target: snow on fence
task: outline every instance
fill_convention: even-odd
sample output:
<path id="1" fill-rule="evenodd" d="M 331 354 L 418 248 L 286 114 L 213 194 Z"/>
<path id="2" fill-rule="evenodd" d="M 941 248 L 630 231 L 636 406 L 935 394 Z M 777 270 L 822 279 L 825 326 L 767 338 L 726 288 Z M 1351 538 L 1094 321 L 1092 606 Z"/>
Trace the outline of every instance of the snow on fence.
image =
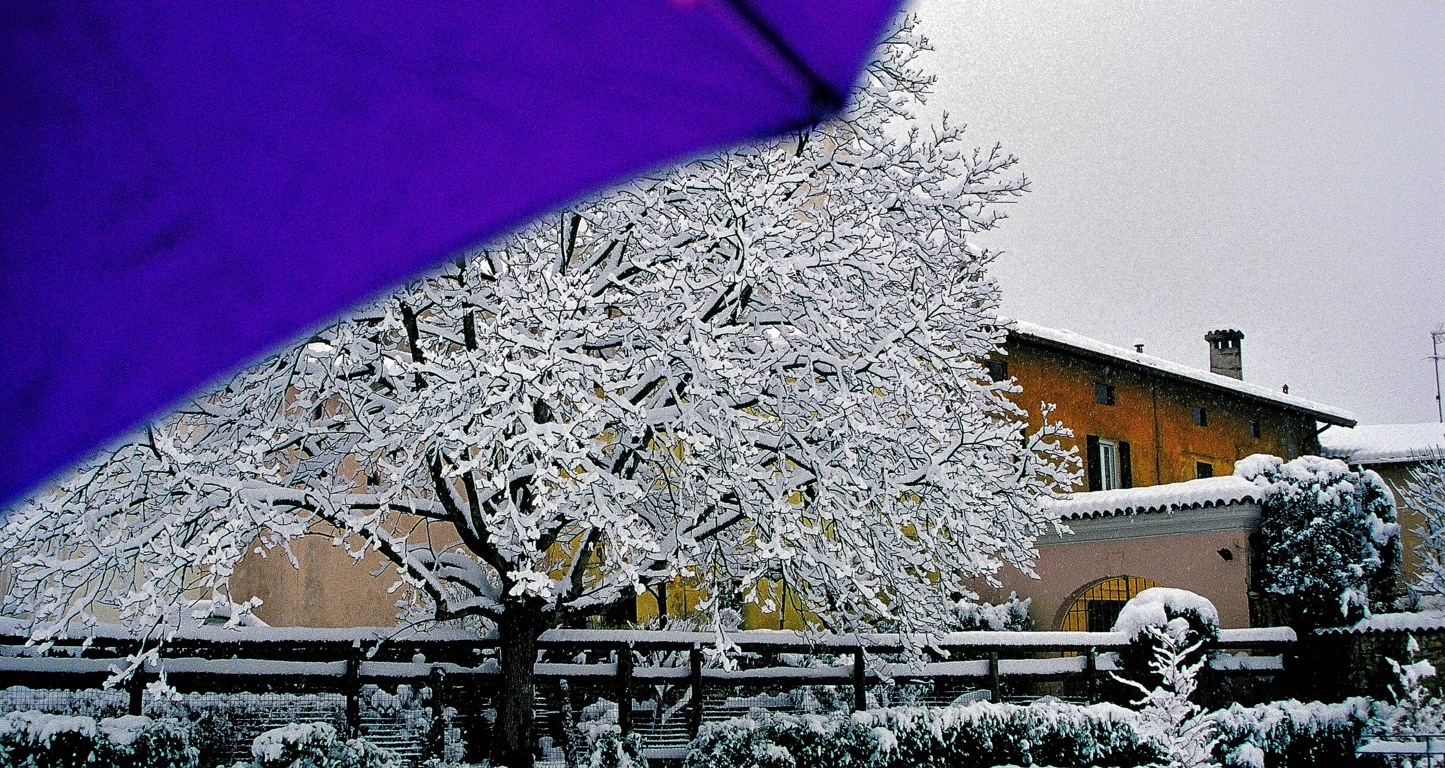
<path id="1" fill-rule="evenodd" d="M 552 630 L 540 639 L 542 658 L 534 667 L 539 680 L 539 733 L 559 733 L 569 691 L 617 702 L 615 716 L 624 733 L 638 730 L 646 740 L 673 746 L 694 736 L 704 720 L 746 714 L 748 706 L 787 707 L 797 702 L 775 693 L 803 688 L 832 691 L 835 706 L 868 709 L 870 688 L 889 683 L 930 683 L 946 695 L 1000 699 L 1005 682 L 1067 681 L 1092 699 L 1118 663 L 1114 652 L 1129 644 L 1124 633 L 966 631 L 937 637 L 915 661 L 905 661 L 906 638 L 891 634 L 824 635 L 782 631 L 740 631 L 727 634 L 736 663 L 725 667 L 708 651 L 718 641 L 714 633 L 635 630 Z M 344 702 L 339 725 L 360 733 L 368 691 L 414 689 L 429 721 L 449 725 L 416 732 L 415 754 L 442 754 L 461 732 L 475 733 L 500 669 L 495 659 L 497 640 L 450 630 L 424 633 L 368 628 L 342 630 L 201 627 L 184 630 L 162 648 L 160 657 L 121 684 L 130 713 L 143 712 L 146 686 L 161 677 L 178 692 L 317 694 L 339 695 Z M 0 624 L 0 684 L 11 696 L 22 688 L 80 691 L 101 689 L 139 645 L 103 627 L 91 641 L 59 640 L 42 650 Z M 1288 628 L 1221 630 L 1210 667 L 1220 675 L 1272 675 L 1284 670 L 1284 657 L 1297 638 Z"/>

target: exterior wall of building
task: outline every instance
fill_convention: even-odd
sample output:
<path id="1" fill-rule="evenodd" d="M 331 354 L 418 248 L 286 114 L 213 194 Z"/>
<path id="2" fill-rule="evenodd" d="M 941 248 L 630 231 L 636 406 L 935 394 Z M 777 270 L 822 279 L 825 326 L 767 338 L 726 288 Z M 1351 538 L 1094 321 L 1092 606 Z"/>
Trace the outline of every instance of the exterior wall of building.
<path id="1" fill-rule="evenodd" d="M 1013 592 L 1032 599 L 1031 614 L 1038 629 L 1056 630 L 1076 595 L 1102 579 L 1124 576 L 1146 579 L 1165 587 L 1186 589 L 1211 600 L 1219 611 L 1222 628 L 1251 627 L 1249 597 L 1250 576 L 1249 529 L 1244 526 L 1227 530 L 1170 533 L 1156 536 L 1108 538 L 1100 537 L 1089 540 L 1058 539 L 1040 540 L 1036 580 L 1009 568 L 1000 575 L 1002 587 L 981 593 L 984 599 L 997 603 Z M 1161 512 L 1129 519 L 1169 518 Z M 1219 550 L 1230 551 L 1232 559 L 1224 560 Z M 1077 521 L 1082 528 L 1092 521 Z"/>
<path id="2" fill-rule="evenodd" d="M 1015 378 L 1023 391 L 1013 399 L 1028 411 L 1031 425 L 1039 425 L 1041 400 L 1057 405 L 1052 417 L 1072 429 L 1081 458 L 1085 456 L 1085 440 L 1088 435 L 1129 442 L 1132 486 L 1145 486 L 1185 481 L 1198 478 L 1197 463 L 1209 463 L 1215 475 L 1231 474 L 1235 461 L 1255 453 L 1267 453 L 1289 458 L 1318 451 L 1314 421 L 1310 417 L 1133 369 L 1036 345 L 1012 336 L 1007 348 L 1007 373 Z M 1096 403 L 1095 383 L 1113 386 L 1114 406 Z M 1206 426 L 1195 425 L 1195 408 L 1205 408 Z M 1251 435 L 1251 421 L 1258 421 L 1260 438 Z M 1089 490 L 1084 480 L 1076 490 Z"/>
<path id="3" fill-rule="evenodd" d="M 273 626 L 340 627 L 365 626 L 394 626 L 397 622 L 397 600 L 407 597 L 407 589 L 389 593 L 398 576 L 389 567 L 382 576 L 373 576 L 388 561 L 373 552 L 357 562 L 323 536 L 309 536 L 291 544 L 298 565 L 294 567 L 283 551 L 271 550 L 264 558 L 253 552 L 236 570 L 231 581 L 232 598 L 238 601 L 258 596 L 264 603 L 253 612 L 259 619 Z"/>
<path id="4" fill-rule="evenodd" d="M 1411 469 L 1418 466 L 1418 462 L 1397 462 L 1385 464 L 1381 464 L 1365 467 L 1378 473 L 1390 488 L 1395 502 L 1398 521 L 1401 527 L 1401 546 L 1402 550 L 1401 579 L 1404 585 L 1415 581 L 1420 569 L 1421 558 L 1415 549 L 1421 544 L 1421 538 L 1415 531 L 1424 525 L 1424 518 L 1420 511 L 1406 504 L 1401 492 L 1408 482 Z"/>
<path id="5" fill-rule="evenodd" d="M 353 558 L 344 547 L 333 545 L 334 528 L 318 523 L 311 534 L 290 543 L 295 566 L 282 549 L 269 549 L 262 557 L 256 544 L 231 577 L 231 598 L 238 602 L 254 596 L 264 602 L 253 614 L 271 626 L 341 627 L 397 625 L 401 602 L 419 601 L 419 596 L 406 586 L 392 590 L 399 577 L 389 560 L 370 549 L 361 559 Z M 424 522 L 408 516 L 398 516 L 398 523 L 414 527 L 413 540 L 431 539 L 439 548 L 459 539 L 449 524 Z M 355 536 L 349 543 L 358 544 Z"/>

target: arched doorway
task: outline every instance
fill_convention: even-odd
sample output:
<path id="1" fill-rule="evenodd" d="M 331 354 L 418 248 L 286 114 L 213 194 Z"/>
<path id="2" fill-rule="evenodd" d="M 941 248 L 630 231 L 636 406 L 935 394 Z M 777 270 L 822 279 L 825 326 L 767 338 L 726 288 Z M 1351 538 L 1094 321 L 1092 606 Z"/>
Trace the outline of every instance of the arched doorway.
<path id="1" fill-rule="evenodd" d="M 1058 622 L 1060 631 L 1110 631 L 1120 611 L 1126 602 L 1143 590 L 1161 585 L 1146 578 L 1130 576 L 1116 576 L 1098 580 L 1081 588 L 1063 610 Z"/>

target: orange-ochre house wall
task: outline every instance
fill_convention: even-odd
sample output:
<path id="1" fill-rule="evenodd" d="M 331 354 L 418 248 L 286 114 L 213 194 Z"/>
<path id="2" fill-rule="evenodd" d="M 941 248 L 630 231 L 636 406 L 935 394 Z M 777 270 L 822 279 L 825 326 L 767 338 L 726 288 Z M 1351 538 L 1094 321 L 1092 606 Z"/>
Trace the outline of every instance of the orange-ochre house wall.
<path id="1" fill-rule="evenodd" d="M 1065 447 L 1076 447 L 1082 460 L 1086 435 L 1130 442 L 1133 485 L 1137 487 L 1195 480 L 1198 461 L 1212 464 L 1215 476 L 1231 474 L 1236 460 L 1260 452 L 1289 458 L 1318 451 L 1314 420 L 1238 397 L 1213 393 L 1203 386 L 1193 386 L 1124 367 L 1043 348 L 1011 336 L 1006 357 L 1008 372 L 1023 390 L 1012 399 L 1029 413 L 1030 427 L 1040 426 L 1040 401 L 1056 405 L 1052 418 L 1073 430 L 1074 440 L 1063 440 Z M 1115 406 L 1095 403 L 1095 382 L 1115 386 Z M 1194 425 L 1194 408 L 1206 408 L 1207 426 Z M 1251 437 L 1250 420 L 1260 421 L 1260 438 Z M 1085 477 L 1074 490 L 1087 490 Z"/>

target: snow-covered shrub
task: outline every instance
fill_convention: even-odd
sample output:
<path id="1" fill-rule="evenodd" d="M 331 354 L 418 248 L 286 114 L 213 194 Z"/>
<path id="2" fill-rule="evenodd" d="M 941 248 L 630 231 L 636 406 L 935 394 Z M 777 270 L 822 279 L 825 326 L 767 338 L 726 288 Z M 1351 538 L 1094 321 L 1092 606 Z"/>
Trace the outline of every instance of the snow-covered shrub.
<path id="1" fill-rule="evenodd" d="M 1391 585 L 1399 557 L 1399 532 L 1392 496 L 1378 475 L 1371 471 L 1355 472 L 1340 460 L 1306 456 L 1287 462 L 1274 456 L 1254 455 L 1236 464 L 1236 474 L 1261 486 L 1260 557 L 1259 586 L 1267 593 L 1283 596 L 1293 624 L 1308 628 L 1349 623 L 1370 614 L 1373 602 L 1393 601 Z"/>
<path id="2" fill-rule="evenodd" d="M 113 765 L 117 768 L 153 768 L 163 766 L 170 768 L 199 765 L 199 749 L 192 745 L 189 730 L 184 723 L 169 719 L 154 719 L 136 716 L 100 720 L 100 730 L 117 748 Z"/>
<path id="3" fill-rule="evenodd" d="M 1409 586 L 1419 593 L 1431 607 L 1438 607 L 1445 602 L 1445 459 L 1425 463 L 1412 469 L 1402 494 L 1407 505 L 1421 515 L 1424 524 L 1414 529 L 1420 540 L 1414 549 L 1420 559 L 1418 571 Z"/>
<path id="4" fill-rule="evenodd" d="M 174 719 L 186 725 L 190 733 L 190 740 L 200 751 L 200 761 L 203 766 L 214 766 L 230 762 L 238 757 L 237 751 L 253 739 L 258 732 L 274 725 L 341 717 L 344 705 L 340 697 L 326 695 L 270 693 L 263 695 L 252 693 L 235 693 L 222 696 L 192 693 L 169 699 L 152 699 L 147 702 L 146 714 Z M 367 702 L 374 707 L 384 707 L 389 701 L 372 693 Z"/>
<path id="5" fill-rule="evenodd" d="M 1418 659 L 1419 645 L 1412 635 L 1407 644 L 1408 663 L 1403 664 L 1393 658 L 1388 660 L 1397 677 L 1398 684 L 1392 688 L 1399 715 L 1390 722 L 1388 729 L 1392 735 L 1405 736 L 1437 735 L 1445 732 L 1445 703 L 1426 686 L 1424 681 L 1436 675 L 1436 669 L 1427 659 Z"/>
<path id="6" fill-rule="evenodd" d="M 808 766 L 870 766 L 876 764 L 870 759 L 876 748 L 873 739 L 863 726 L 844 715 L 788 715 L 758 711 L 752 716 L 704 726 L 693 744 L 685 765 L 689 768 L 802 768 Z"/>
<path id="7" fill-rule="evenodd" d="M 1001 631 L 1033 631 L 1034 625 L 1030 612 L 1032 598 L 1019 599 L 1016 593 L 1011 593 L 1007 600 L 998 604 L 974 603 L 965 599 L 958 602 L 945 628 L 950 631 L 971 631 L 978 630 Z"/>
<path id="8" fill-rule="evenodd" d="M 750 768 L 921 768 L 925 766 L 973 766 L 1035 765 L 1119 767 L 1145 765 L 1160 757 L 1156 748 L 1136 732 L 1134 712 L 1109 704 L 1085 706 L 1045 701 L 1026 706 L 985 703 L 945 708 L 898 708 L 829 716 L 766 714 L 705 726 L 687 760 L 688 768 L 721 768 L 735 766 Z"/>
<path id="9" fill-rule="evenodd" d="M 642 752 L 642 741 L 636 733 L 624 736 L 618 731 L 610 731 L 603 733 L 591 742 L 586 768 L 647 768 L 648 763 Z"/>
<path id="10" fill-rule="evenodd" d="M 1143 697 L 1133 702 L 1140 707 L 1138 730 L 1156 745 L 1162 754 L 1161 768 L 1211 768 L 1217 765 L 1212 756 L 1217 742 L 1217 725 L 1192 698 L 1197 689 L 1197 676 L 1205 662 L 1200 653 L 1203 642 L 1190 636 L 1197 635 L 1183 617 L 1173 619 L 1164 627 L 1152 624 L 1144 625 L 1142 633 L 1150 637 L 1156 652 L 1149 665 L 1158 683 L 1152 689 L 1136 681 L 1120 678 L 1142 693 Z"/>
<path id="11" fill-rule="evenodd" d="M 105 719 L 98 722 L 92 717 L 55 715 L 30 710 L 7 713 L 0 721 L 0 767 L 7 768 L 144 768 L 195 768 L 198 764 L 198 751 L 189 744 L 187 730 L 175 722 L 135 716 Z"/>
<path id="12" fill-rule="evenodd" d="M 343 740 L 339 737 L 335 728 L 328 723 L 293 723 L 261 733 L 252 743 L 252 760 L 248 763 L 238 763 L 233 768 L 400 768 L 400 761 L 390 752 L 374 745 L 364 739 Z"/>
<path id="13" fill-rule="evenodd" d="M 1322 768 L 1355 764 L 1354 751 L 1367 729 L 1395 718 L 1394 708 L 1363 698 L 1351 698 L 1341 703 L 1325 704 L 1318 702 L 1280 701 L 1249 707 L 1234 705 L 1211 714 L 1218 728 L 1218 742 L 1214 753 L 1225 768 Z"/>
<path id="14" fill-rule="evenodd" d="M 1141 591 L 1124 606 L 1111 630 L 1130 636 L 1130 645 L 1119 653 L 1122 677 L 1143 686 L 1148 691 L 1162 684 L 1162 676 L 1154 666 L 1166 637 L 1177 637 L 1182 646 L 1192 648 L 1181 662 L 1187 665 L 1201 661 L 1205 654 L 1204 646 L 1218 638 L 1219 622 L 1217 610 L 1209 600 L 1187 590 L 1157 587 Z"/>

